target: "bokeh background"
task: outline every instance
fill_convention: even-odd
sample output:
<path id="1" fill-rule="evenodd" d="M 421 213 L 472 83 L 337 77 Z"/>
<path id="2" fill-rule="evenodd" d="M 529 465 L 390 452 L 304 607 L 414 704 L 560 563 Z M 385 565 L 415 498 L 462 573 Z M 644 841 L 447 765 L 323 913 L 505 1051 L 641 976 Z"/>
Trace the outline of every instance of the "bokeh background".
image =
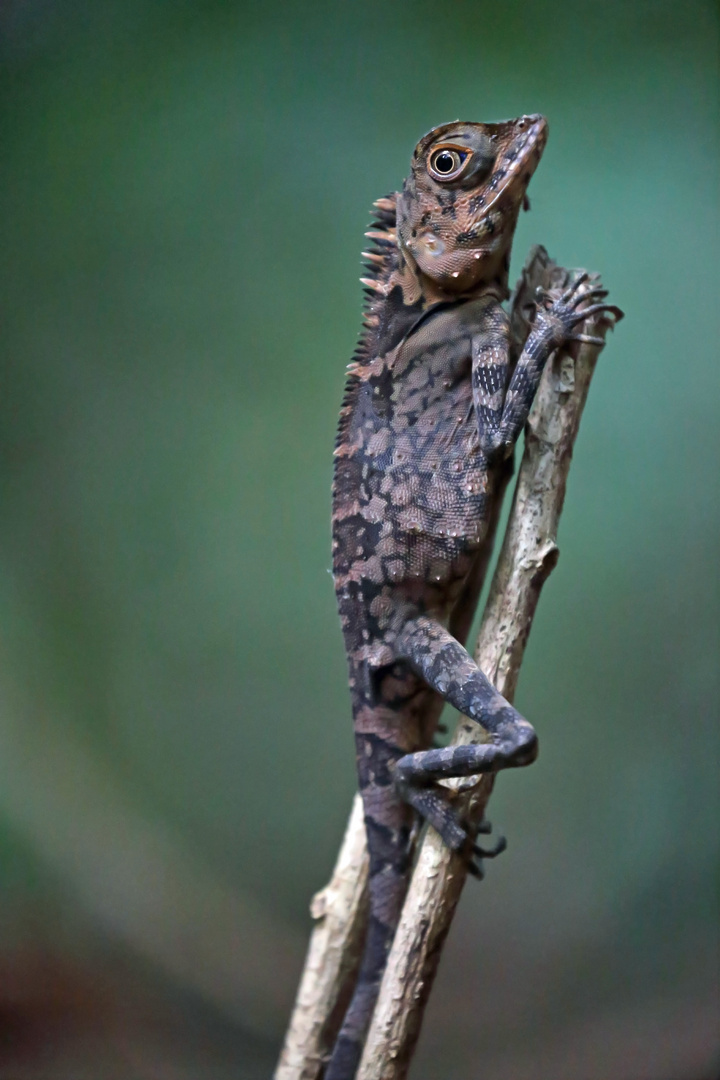
<path id="1" fill-rule="evenodd" d="M 515 241 L 514 271 L 537 240 L 562 263 L 598 269 L 627 315 L 602 357 L 582 424 L 560 536 L 561 560 L 541 599 L 517 699 L 540 732 L 542 754 L 534 768 L 500 778 L 491 811 L 510 851 L 466 890 L 442 964 L 412 1074 L 418 1080 L 703 1080 L 719 1076 L 717 855 L 719 834 L 717 689 L 719 16 L 716 5 L 700 0 L 586 4 L 536 2 L 248 3 L 172 0 L 5 0 L 0 10 L 1 49 L 0 706 L 0 1075 L 8 1080 L 260 1080 L 271 1075 L 309 934 L 308 899 L 328 878 L 355 785 L 343 652 L 328 569 L 331 450 L 343 379 L 359 326 L 359 254 L 372 200 L 399 185 L 418 136 L 447 119 L 494 119 L 542 110 L 552 134 Z"/>

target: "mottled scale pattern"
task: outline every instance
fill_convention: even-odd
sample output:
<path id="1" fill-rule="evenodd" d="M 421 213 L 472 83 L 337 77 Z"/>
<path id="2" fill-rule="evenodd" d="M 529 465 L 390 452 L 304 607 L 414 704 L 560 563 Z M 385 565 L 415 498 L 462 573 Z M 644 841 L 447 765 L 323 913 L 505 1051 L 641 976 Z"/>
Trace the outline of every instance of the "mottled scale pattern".
<path id="1" fill-rule="evenodd" d="M 563 294 L 539 304 L 529 338 L 518 357 L 503 304 L 508 296 L 508 269 L 514 228 L 547 137 L 547 123 L 540 115 L 494 124 L 452 123 L 433 130 L 418 143 L 402 191 L 377 201 L 365 255 L 363 331 L 348 374 L 336 441 L 333 492 L 333 573 L 348 660 L 359 786 L 363 798 L 370 862 L 370 923 L 356 988 L 324 1075 L 324 1080 L 353 1080 L 408 883 L 413 833 L 423 819 L 433 825 L 453 849 L 471 851 L 473 842 L 437 780 L 529 764 L 538 752 L 533 727 L 495 690 L 448 628 L 452 609 L 483 547 L 494 489 L 524 425 L 546 360 L 588 313 L 605 309 L 598 289 L 582 279 Z M 479 722 L 490 735 L 482 745 L 431 750 L 434 725 L 444 700 Z"/>

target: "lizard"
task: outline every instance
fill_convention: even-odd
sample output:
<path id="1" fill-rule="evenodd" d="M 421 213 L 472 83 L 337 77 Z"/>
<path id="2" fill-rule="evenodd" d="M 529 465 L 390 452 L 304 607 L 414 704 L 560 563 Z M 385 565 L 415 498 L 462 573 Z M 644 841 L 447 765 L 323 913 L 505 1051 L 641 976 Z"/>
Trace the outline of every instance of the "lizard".
<path id="1" fill-rule="evenodd" d="M 616 309 L 605 303 L 606 291 L 584 273 L 563 292 L 540 294 L 528 340 L 518 357 L 506 311 L 511 246 L 519 213 L 547 140 L 548 124 L 540 114 L 497 123 L 452 122 L 433 129 L 418 142 L 402 190 L 376 201 L 366 265 L 363 329 L 347 378 L 336 439 L 332 496 L 333 575 L 349 670 L 359 788 L 362 798 L 369 856 L 370 918 L 356 985 L 324 1073 L 324 1080 L 353 1080 L 409 880 L 414 830 L 418 821 L 430 823 L 453 850 L 468 852 L 471 870 L 480 871 L 474 859 L 499 853 L 479 848 L 437 780 L 529 765 L 537 756 L 535 729 L 499 694 L 450 630 L 452 614 L 486 537 L 492 497 L 525 424 L 545 364 L 553 351 L 575 340 L 603 343 L 578 328 L 587 317 Z M 489 735 L 486 743 L 438 748 L 432 743 L 439 712 L 445 701 L 480 724 Z"/>

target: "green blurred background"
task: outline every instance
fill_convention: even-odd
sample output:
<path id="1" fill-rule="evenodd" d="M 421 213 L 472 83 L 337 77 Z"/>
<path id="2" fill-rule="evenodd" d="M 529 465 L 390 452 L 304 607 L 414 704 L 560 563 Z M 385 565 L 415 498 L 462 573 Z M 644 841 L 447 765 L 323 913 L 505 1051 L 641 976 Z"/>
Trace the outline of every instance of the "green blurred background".
<path id="1" fill-rule="evenodd" d="M 246 3 L 155 0 L 9 0 L 0 7 L 1 89 L 2 351 L 0 449 L 0 1075 L 9 1080 L 259 1078 L 270 1076 L 303 958 L 310 896 L 328 878 L 355 785 L 343 649 L 328 570 L 331 449 L 344 376 L 359 326 L 359 253 L 372 199 L 400 185 L 417 138 L 440 121 L 546 113 L 552 134 L 515 241 L 514 271 L 538 240 L 563 264 L 598 269 L 627 315 L 601 359 L 580 433 L 560 535 L 561 561 L 540 602 L 517 699 L 542 739 L 538 765 L 500 780 L 491 812 L 510 849 L 463 898 L 431 1001 L 412 1076 L 430 1080 L 714 1080 L 720 1067 L 718 1019 L 717 430 L 719 88 L 717 7 L 709 2 L 503 3 Z"/>

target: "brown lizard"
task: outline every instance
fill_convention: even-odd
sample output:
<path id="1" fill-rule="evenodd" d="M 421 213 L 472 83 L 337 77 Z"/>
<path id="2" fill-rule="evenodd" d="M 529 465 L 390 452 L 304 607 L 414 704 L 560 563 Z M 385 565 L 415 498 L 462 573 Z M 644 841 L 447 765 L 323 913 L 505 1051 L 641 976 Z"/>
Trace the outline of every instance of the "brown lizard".
<path id="1" fill-rule="evenodd" d="M 377 216 L 370 233 L 364 327 L 349 375 L 339 423 L 333 491 L 333 573 L 349 665 L 360 791 L 363 799 L 369 856 L 370 919 L 357 984 L 325 1073 L 325 1080 L 353 1080 L 408 882 L 412 831 L 418 816 L 433 825 L 453 850 L 467 849 L 470 860 L 494 854 L 477 847 L 437 781 L 530 764 L 538 754 L 535 730 L 494 688 L 447 626 L 485 538 L 492 495 L 526 421 L 545 363 L 554 350 L 572 340 L 596 341 L 576 329 L 589 315 L 618 310 L 604 303 L 605 292 L 584 274 L 563 293 L 539 296 L 532 331 L 518 358 L 502 302 L 507 299 L 510 250 L 518 215 L 548 137 L 545 118 L 535 115 L 495 124 L 451 123 L 432 130 L 417 145 L 402 192 L 376 201 Z M 445 700 L 483 726 L 490 738 L 483 744 L 432 748 L 433 731 Z"/>

